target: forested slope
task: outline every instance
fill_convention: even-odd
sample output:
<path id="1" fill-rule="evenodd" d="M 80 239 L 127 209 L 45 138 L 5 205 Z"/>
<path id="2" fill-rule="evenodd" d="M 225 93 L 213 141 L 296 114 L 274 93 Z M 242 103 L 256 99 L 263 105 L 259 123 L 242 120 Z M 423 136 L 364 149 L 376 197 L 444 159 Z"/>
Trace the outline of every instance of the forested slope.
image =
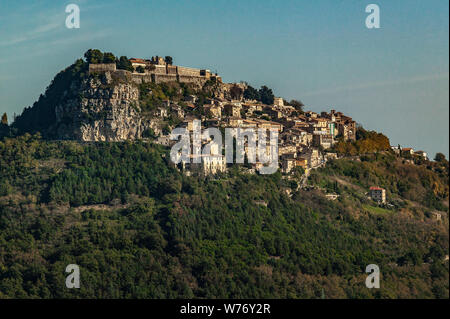
<path id="1" fill-rule="evenodd" d="M 359 160 L 341 159 L 313 172 L 309 181 L 311 189 L 295 191 L 292 181 L 285 180 L 280 173 L 267 176 L 242 174 L 236 165 L 221 177 L 203 179 L 181 175 L 168 161 L 167 149 L 147 142 L 102 143 L 54 142 L 40 140 L 39 136 L 24 135 L 16 138 L 7 138 L 0 142 L 0 298 L 69 298 L 185 298 L 189 297 L 230 298 L 448 298 L 448 243 L 448 162 L 409 164 L 389 153 L 363 157 Z M 392 207 L 379 208 L 366 197 L 367 187 L 374 184 L 387 188 Z M 379 265 L 382 274 L 381 289 L 365 288 L 365 266 L 373 263 Z M 81 268 L 81 289 L 65 288 L 65 266 L 76 263 Z M 336 201 L 325 200 L 327 191 L 341 195 Z M 439 222 L 432 216 L 437 210 L 443 214 Z"/>

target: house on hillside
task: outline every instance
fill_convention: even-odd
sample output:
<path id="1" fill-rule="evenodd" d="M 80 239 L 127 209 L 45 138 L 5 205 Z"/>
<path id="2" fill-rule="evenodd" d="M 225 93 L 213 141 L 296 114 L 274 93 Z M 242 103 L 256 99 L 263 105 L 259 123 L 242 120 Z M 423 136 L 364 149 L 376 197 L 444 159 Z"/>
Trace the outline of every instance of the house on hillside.
<path id="1" fill-rule="evenodd" d="M 414 154 L 418 156 L 424 158 L 422 159 L 428 160 L 428 158 L 427 153 L 421 150 L 417 151 Z"/>
<path id="2" fill-rule="evenodd" d="M 402 148 L 401 153 L 402 151 L 402 155 L 406 154 L 413 155 L 414 153 L 414 152 L 413 148 Z"/>
<path id="3" fill-rule="evenodd" d="M 386 202 L 386 193 L 385 189 L 378 187 L 373 186 L 375 187 L 370 187 L 370 191 L 369 193 L 372 200 L 376 201 L 376 202 L 385 204 Z"/>

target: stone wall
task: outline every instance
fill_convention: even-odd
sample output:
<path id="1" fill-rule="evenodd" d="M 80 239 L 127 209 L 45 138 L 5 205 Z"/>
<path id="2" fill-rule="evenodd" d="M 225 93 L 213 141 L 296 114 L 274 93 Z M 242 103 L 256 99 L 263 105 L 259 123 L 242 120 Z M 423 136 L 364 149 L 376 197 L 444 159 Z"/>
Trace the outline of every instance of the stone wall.
<path id="1" fill-rule="evenodd" d="M 112 72 L 116 71 L 116 64 L 114 63 L 111 63 L 107 64 L 89 64 L 89 74 L 97 72 Z"/>
<path id="2" fill-rule="evenodd" d="M 156 83 L 175 82 L 178 80 L 176 75 L 168 74 L 153 74 L 152 77 L 152 82 Z"/>
<path id="3" fill-rule="evenodd" d="M 179 66 L 178 65 L 177 70 L 178 75 L 183 76 L 200 76 L 200 70 L 198 69 L 183 67 Z"/>
<path id="4" fill-rule="evenodd" d="M 200 75 L 200 69 L 186 68 L 186 67 L 154 65 L 156 68 L 144 73 L 131 72 L 124 70 L 116 70 L 116 66 L 113 62 L 112 64 L 89 64 L 89 73 L 109 73 L 113 74 L 122 80 L 126 81 L 130 80 L 136 84 L 147 83 L 164 83 L 169 82 L 192 83 L 198 85 L 203 85 L 211 77 L 203 75 Z"/>
<path id="5" fill-rule="evenodd" d="M 177 73 L 177 68 L 176 66 L 168 65 L 167 66 L 167 74 L 169 74 L 176 75 Z"/>
<path id="6" fill-rule="evenodd" d="M 153 65 L 154 69 L 151 70 L 150 73 L 161 74 L 165 74 L 167 73 L 166 66 L 164 65 Z"/>

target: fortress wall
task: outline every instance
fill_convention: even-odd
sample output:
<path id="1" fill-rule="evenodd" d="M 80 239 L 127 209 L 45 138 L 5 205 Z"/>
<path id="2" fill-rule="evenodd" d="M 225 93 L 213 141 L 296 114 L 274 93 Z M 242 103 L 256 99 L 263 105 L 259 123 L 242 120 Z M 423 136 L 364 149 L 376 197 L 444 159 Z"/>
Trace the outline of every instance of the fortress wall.
<path id="1" fill-rule="evenodd" d="M 154 67 L 155 68 L 151 70 L 150 73 L 160 74 L 164 74 L 168 73 L 166 71 L 166 66 L 164 65 L 153 65 Z"/>
<path id="2" fill-rule="evenodd" d="M 153 78 L 153 82 L 156 83 L 172 82 L 177 81 L 177 77 L 176 75 L 162 74 L 155 74 L 151 77 Z"/>
<path id="3" fill-rule="evenodd" d="M 168 65 L 167 68 L 167 74 L 169 74 L 176 75 L 177 73 L 177 68 L 176 66 Z"/>
<path id="4" fill-rule="evenodd" d="M 152 75 L 150 74 L 144 74 L 136 73 L 132 73 L 131 76 L 132 81 L 137 84 L 146 83 L 152 82 Z"/>
<path id="5" fill-rule="evenodd" d="M 201 85 L 205 83 L 208 79 L 204 77 L 196 76 L 185 76 L 179 75 L 178 77 L 178 81 L 181 83 L 192 83 Z"/>
<path id="6" fill-rule="evenodd" d="M 208 79 L 207 77 L 198 75 L 194 76 L 186 75 L 168 74 L 148 73 L 132 73 L 128 71 L 122 70 L 117 70 L 113 73 L 118 76 L 124 80 L 131 81 L 137 84 L 146 83 L 164 83 L 169 82 L 192 83 L 198 85 L 203 85 Z"/>
<path id="7" fill-rule="evenodd" d="M 179 76 L 200 76 L 200 70 L 198 69 L 183 67 L 178 66 L 177 68 Z"/>
<path id="8" fill-rule="evenodd" d="M 112 72 L 116 71 L 116 64 L 114 63 L 109 63 L 107 64 L 89 64 L 89 72 L 90 74 L 94 72 L 108 72 L 108 71 Z"/>

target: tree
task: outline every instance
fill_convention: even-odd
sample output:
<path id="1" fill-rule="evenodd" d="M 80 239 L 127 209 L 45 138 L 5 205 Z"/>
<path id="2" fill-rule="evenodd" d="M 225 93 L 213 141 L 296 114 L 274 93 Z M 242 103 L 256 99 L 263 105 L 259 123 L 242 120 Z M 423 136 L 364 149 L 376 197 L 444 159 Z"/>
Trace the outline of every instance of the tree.
<path id="1" fill-rule="evenodd" d="M 260 99 L 258 91 L 256 89 L 249 85 L 245 90 L 244 93 L 244 98 L 248 100 L 257 100 L 259 101 Z"/>
<path id="2" fill-rule="evenodd" d="M 144 73 L 145 71 L 145 70 L 142 66 L 138 66 L 136 69 L 137 72 L 140 73 Z"/>
<path id="3" fill-rule="evenodd" d="M 266 86 L 262 86 L 259 91 L 260 101 L 263 103 L 268 105 L 273 104 L 274 100 L 274 95 L 272 89 L 271 89 Z"/>
<path id="4" fill-rule="evenodd" d="M 170 56 L 166 56 L 165 59 L 164 58 L 166 64 L 168 65 L 172 65 L 173 63 L 173 58 Z"/>
<path id="5" fill-rule="evenodd" d="M 1 124 L 6 125 L 8 125 L 8 120 L 7 115 L 5 112 L 2 116 L 1 120 Z"/>
<path id="6" fill-rule="evenodd" d="M 129 71 L 133 71 L 134 69 L 131 63 L 127 57 L 125 56 L 121 56 L 119 60 L 116 62 L 118 70 L 119 69 L 127 70 Z"/>
<path id="7" fill-rule="evenodd" d="M 297 111 L 303 112 L 303 108 L 304 106 L 303 102 L 299 101 L 301 100 L 296 100 L 294 99 L 289 102 L 289 105 L 293 106 Z"/>
<path id="8" fill-rule="evenodd" d="M 235 85 L 231 87 L 230 92 L 232 99 L 235 99 L 240 100 L 242 96 L 243 92 L 243 91 L 239 86 Z"/>
<path id="9" fill-rule="evenodd" d="M 116 58 L 113 53 L 109 52 L 107 52 L 103 54 L 103 63 L 115 63 Z"/>
<path id="10" fill-rule="evenodd" d="M 100 50 L 96 49 L 89 49 L 84 55 L 85 58 L 88 63 L 94 63 L 94 64 L 103 62 L 103 54 Z"/>
<path id="11" fill-rule="evenodd" d="M 444 162 L 446 159 L 445 155 L 442 153 L 437 153 L 434 159 L 437 162 Z"/>

